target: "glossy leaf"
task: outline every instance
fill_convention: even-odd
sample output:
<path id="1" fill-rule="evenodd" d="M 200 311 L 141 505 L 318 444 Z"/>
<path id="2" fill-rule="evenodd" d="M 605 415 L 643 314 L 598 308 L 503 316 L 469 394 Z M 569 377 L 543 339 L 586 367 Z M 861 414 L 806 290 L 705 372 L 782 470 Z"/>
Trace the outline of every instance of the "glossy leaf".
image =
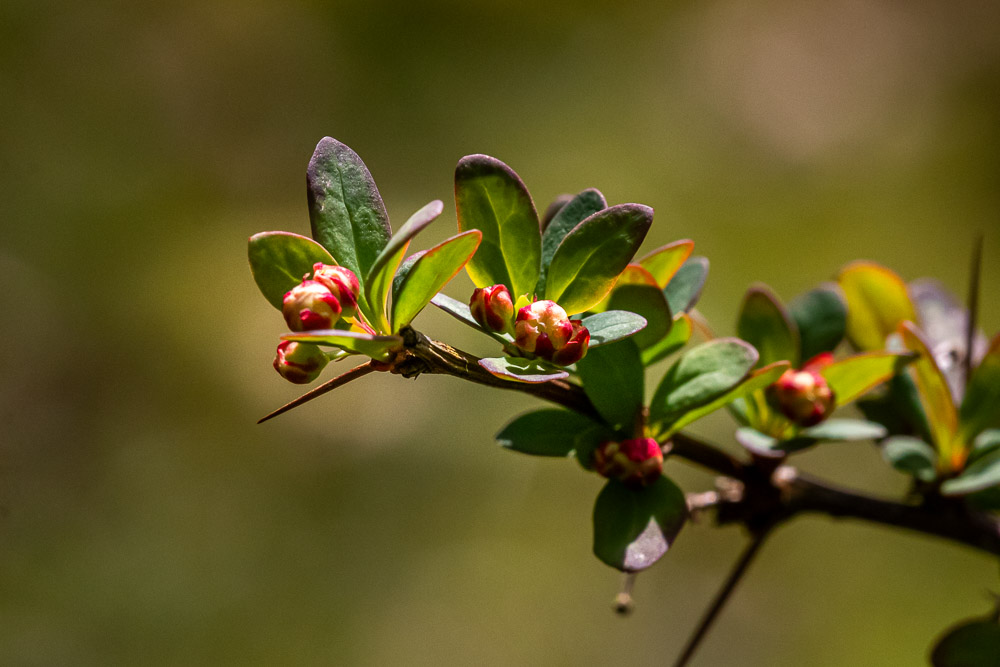
<path id="1" fill-rule="evenodd" d="M 576 451 L 581 449 L 591 451 L 602 441 L 609 437 L 606 429 L 599 424 L 579 414 L 561 409 L 543 409 L 519 416 L 505 426 L 496 436 L 498 443 L 505 448 L 532 455 L 562 457 L 573 455 Z"/>
<path id="2" fill-rule="evenodd" d="M 979 433 L 988 428 L 1000 426 L 1000 335 L 997 335 L 992 341 L 986 354 L 972 373 L 959 414 L 962 438 L 967 442 L 972 441 Z"/>
<path id="3" fill-rule="evenodd" d="M 956 441 L 958 425 L 958 415 L 945 379 L 922 338 L 913 325 L 907 321 L 900 328 L 900 333 L 906 347 L 919 355 L 912 367 L 912 374 L 917 386 L 922 406 L 927 418 L 933 441 L 942 459 L 952 465 L 960 462 L 957 457 L 961 457 L 959 451 L 961 447 Z"/>
<path id="4" fill-rule="evenodd" d="M 588 329 L 590 336 L 589 350 L 597 347 L 626 338 L 642 330 L 646 325 L 646 320 L 640 315 L 626 311 L 613 310 L 591 315 L 582 319 L 582 325 Z"/>
<path id="5" fill-rule="evenodd" d="M 415 212 L 391 238 L 375 260 L 364 284 L 365 294 L 377 320 L 378 328 L 384 331 L 389 330 L 390 326 L 387 315 L 387 302 L 393 279 L 411 241 L 417 234 L 440 215 L 443 209 L 443 203 L 439 200 L 434 200 Z"/>
<path id="6" fill-rule="evenodd" d="M 637 204 L 621 204 L 598 212 L 578 224 L 562 241 L 557 248 L 550 264 L 545 290 L 546 298 L 557 302 L 570 314 L 582 313 L 598 303 L 606 296 L 641 244 L 653 219 L 653 209 Z"/>
<path id="7" fill-rule="evenodd" d="M 540 220 L 540 227 L 543 234 L 557 213 L 568 203 L 574 198 L 574 195 L 566 193 L 558 196 L 551 202 L 544 212 Z"/>
<path id="8" fill-rule="evenodd" d="M 825 378 L 834 392 L 837 406 L 847 405 L 862 395 L 891 378 L 913 360 L 911 355 L 886 352 L 867 352 L 836 361 L 820 370 L 820 374 Z"/>
<path id="9" fill-rule="evenodd" d="M 688 516 L 685 496 L 678 486 L 666 477 L 660 477 L 656 482 L 643 488 L 633 489 L 611 479 L 598 495 L 593 512 L 594 536 L 593 549 L 596 556 L 606 564 L 626 572 L 637 572 L 649 567 L 665 554 L 682 528 Z"/>
<path id="10" fill-rule="evenodd" d="M 405 277 L 393 294 L 391 322 L 394 333 L 409 324 L 412 320 L 431 300 L 461 269 L 476 251 L 482 236 L 476 229 L 452 237 L 421 254 L 409 268 Z"/>
<path id="11" fill-rule="evenodd" d="M 847 327 L 847 337 L 854 346 L 861 350 L 876 350 L 883 349 L 886 337 L 895 332 L 903 321 L 916 321 L 916 315 L 905 284 L 900 277 L 888 269 L 872 262 L 858 261 L 844 267 L 838 277 L 838 282 L 844 293 L 848 308 Z"/>
<path id="12" fill-rule="evenodd" d="M 674 422 L 661 425 L 668 437 L 697 420 L 731 403 L 731 402 L 755 392 L 761 391 L 774 382 L 790 367 L 788 362 L 778 362 L 753 371 L 746 379 L 734 388 L 708 403 L 683 413 Z"/>
<path id="13" fill-rule="evenodd" d="M 680 313 L 674 317 L 672 326 L 667 335 L 651 347 L 642 350 L 642 357 L 644 365 L 648 366 L 661 360 L 677 351 L 687 344 L 692 334 L 693 328 L 690 316 L 685 313 Z"/>
<path id="14" fill-rule="evenodd" d="M 459 230 L 464 231 L 477 229 L 482 232 L 483 240 L 477 253 L 466 267 L 470 277 L 477 288 L 500 284 L 506 285 L 514 298 L 534 291 L 539 276 L 541 252 L 541 235 L 536 210 L 525 185 L 513 170 L 501 161 L 487 155 L 471 155 L 462 158 L 457 165 L 455 175 L 455 193 Z"/>
<path id="15" fill-rule="evenodd" d="M 913 476 L 923 481 L 930 482 L 936 477 L 936 453 L 933 447 L 917 438 L 906 436 L 895 436 L 883 441 L 881 448 L 882 456 L 892 467 L 899 471 Z"/>
<path id="16" fill-rule="evenodd" d="M 479 359 L 479 365 L 495 376 L 514 381 L 529 383 L 539 383 L 566 378 L 569 374 L 565 371 L 543 362 L 521 358 L 509 357 Z"/>
<path id="17" fill-rule="evenodd" d="M 592 313 L 602 312 L 609 309 L 611 299 L 616 290 L 631 285 L 643 285 L 656 288 L 656 281 L 650 273 L 637 264 L 629 263 L 617 278 L 611 291 L 597 304 L 588 309 Z"/>
<path id="18" fill-rule="evenodd" d="M 741 382 L 754 366 L 758 358 L 756 350 L 744 341 L 732 338 L 720 338 L 697 346 L 684 353 L 667 372 L 658 387 L 650 405 L 650 421 L 655 422 L 670 423 L 678 419 L 680 414 L 711 402 L 725 394 Z"/>
<path id="19" fill-rule="evenodd" d="M 800 360 L 800 343 L 797 328 L 790 315 L 780 301 L 767 286 L 760 284 L 748 289 L 741 306 L 737 324 L 737 335 L 755 347 L 760 355 L 759 365 L 766 365 L 780 361 L 789 361 L 793 367 L 798 367 Z"/>
<path id="20" fill-rule="evenodd" d="M 615 286 L 610 295 L 609 307 L 614 310 L 636 313 L 645 319 L 647 325 L 632 338 L 640 350 L 653 346 L 663 339 L 669 332 L 673 324 L 673 318 L 663 292 L 655 286 L 643 285 Z"/>
<path id="21" fill-rule="evenodd" d="M 687 239 L 676 241 L 656 249 L 641 258 L 638 263 L 642 268 L 649 272 L 660 289 L 663 290 L 680 268 L 690 256 L 694 247 L 694 242 Z"/>
<path id="22" fill-rule="evenodd" d="M 797 436 L 812 438 L 821 441 L 851 441 L 878 440 L 887 436 L 888 434 L 884 426 L 873 422 L 854 419 L 835 419 L 829 419 L 814 426 L 803 429 L 798 432 Z"/>
<path id="23" fill-rule="evenodd" d="M 375 335 L 346 330 L 330 329 L 332 330 L 318 330 L 306 332 L 288 333 L 281 336 L 282 340 L 311 343 L 322 346 L 334 346 L 352 352 L 366 355 L 374 359 L 385 361 L 391 356 L 387 351 L 401 347 L 403 342 L 401 337 L 393 335 Z"/>
<path id="24" fill-rule="evenodd" d="M 968 465 L 959 476 L 944 482 L 941 487 L 942 494 L 948 496 L 964 495 L 1000 485 L 1000 452 L 993 453 L 979 458 Z"/>
<path id="25" fill-rule="evenodd" d="M 996 619 L 991 618 L 963 623 L 949 630 L 934 648 L 930 659 L 933 667 L 997 667 L 1000 663 L 1000 626 Z"/>
<path id="26" fill-rule="evenodd" d="M 361 158 L 347 146 L 327 136 L 319 142 L 310 161 L 307 172 L 308 197 L 313 237 L 329 251 L 339 264 L 353 271 L 360 281 L 364 280 L 379 254 L 389 241 L 391 229 L 382 199 L 371 175 Z"/>
<path id="27" fill-rule="evenodd" d="M 690 311 L 699 299 L 708 275 L 709 261 L 706 257 L 696 256 L 688 259 L 675 274 L 664 289 L 665 295 L 672 313 L 676 314 Z"/>
<path id="28" fill-rule="evenodd" d="M 801 357 L 803 362 L 823 352 L 831 351 L 844 339 L 847 322 L 847 304 L 842 290 L 834 283 L 827 283 L 820 286 L 801 295 L 791 302 L 788 309 L 799 333 Z"/>
<path id="29" fill-rule="evenodd" d="M 545 286 L 549 265 L 558 247 L 567 234 L 585 219 L 598 212 L 607 208 L 607 203 L 601 192 L 595 189 L 587 189 L 572 198 L 554 214 L 550 222 L 544 226 L 541 243 L 541 262 L 540 273 L 535 292 L 540 295 L 545 295 Z"/>
<path id="30" fill-rule="evenodd" d="M 638 414 L 642 410 L 644 395 L 644 370 L 637 346 L 629 339 L 590 350 L 576 365 L 585 391 L 600 414 L 610 426 L 631 431 Z"/>
<path id="31" fill-rule="evenodd" d="M 251 271 L 258 288 L 270 304 L 280 311 L 285 293 L 303 281 L 304 276 L 312 273 L 314 263 L 335 264 L 335 260 L 326 249 L 311 239 L 292 233 L 277 231 L 257 233 L 249 238 L 248 255 Z"/>

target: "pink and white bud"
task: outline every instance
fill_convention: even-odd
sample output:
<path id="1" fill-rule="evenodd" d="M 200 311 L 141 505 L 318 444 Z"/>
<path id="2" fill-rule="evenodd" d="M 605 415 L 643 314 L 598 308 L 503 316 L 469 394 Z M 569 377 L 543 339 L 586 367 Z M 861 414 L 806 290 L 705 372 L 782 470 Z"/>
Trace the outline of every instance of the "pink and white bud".
<path id="1" fill-rule="evenodd" d="M 505 285 L 497 284 L 489 287 L 475 289 L 470 301 L 470 309 L 473 317 L 482 327 L 494 332 L 513 333 L 514 304 L 509 291 Z"/>
<path id="2" fill-rule="evenodd" d="M 278 346 L 273 365 L 276 371 L 287 380 L 296 384 L 304 384 L 314 381 L 320 374 L 329 361 L 327 355 L 317 346 L 310 343 L 305 343 L 289 341 L 282 341 Z"/>
<path id="3" fill-rule="evenodd" d="M 630 486 L 645 486 L 655 481 L 662 474 L 663 460 L 662 448 L 653 438 L 637 438 L 621 441 L 605 441 L 595 449 L 593 458 L 594 468 L 601 475 L 610 479 L 616 479 Z"/>
<path id="4" fill-rule="evenodd" d="M 287 324 L 290 329 L 297 332 L 324 329 L 331 329 L 340 318 L 342 310 L 339 300 L 327 287 L 317 281 L 305 280 L 284 295 L 282 311 Z"/>
<path id="5" fill-rule="evenodd" d="M 341 309 L 341 317 L 347 318 L 352 317 L 356 314 L 358 296 L 360 291 L 360 286 L 357 276 L 349 269 L 340 266 L 328 265 L 321 263 L 316 263 L 313 268 L 314 272 L 313 280 L 325 286 L 339 302 Z"/>
<path id="6" fill-rule="evenodd" d="M 766 395 L 768 402 L 792 422 L 803 427 L 813 426 L 823 421 L 832 413 L 836 406 L 835 395 L 825 378 L 820 374 L 820 370 L 831 363 L 833 359 L 829 353 L 824 353 L 810 360 L 799 370 L 789 369 L 773 384 L 767 388 Z"/>
<path id="7" fill-rule="evenodd" d="M 586 353 L 590 337 L 589 332 L 579 320 L 571 321 L 562 307 L 550 300 L 535 301 L 518 311 L 515 323 L 515 345 L 521 350 L 560 365 L 569 365 L 583 358 Z"/>

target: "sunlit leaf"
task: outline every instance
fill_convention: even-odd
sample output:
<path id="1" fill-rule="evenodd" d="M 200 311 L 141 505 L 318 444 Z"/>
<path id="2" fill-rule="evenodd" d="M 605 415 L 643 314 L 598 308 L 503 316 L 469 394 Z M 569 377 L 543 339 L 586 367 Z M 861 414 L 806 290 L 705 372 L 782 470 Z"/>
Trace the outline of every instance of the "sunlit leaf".
<path id="1" fill-rule="evenodd" d="M 648 568 L 663 556 L 672 544 L 686 521 L 688 512 L 685 497 L 680 488 L 666 477 L 660 477 L 656 482 L 643 488 L 633 489 L 611 479 L 604 487 L 596 500 L 593 517 L 594 531 L 593 553 L 603 562 L 622 571 L 635 572 Z"/>
<path id="2" fill-rule="evenodd" d="M 514 171 L 501 161 L 487 155 L 468 155 L 459 161 L 455 174 L 455 193 L 459 230 L 464 231 L 477 229 L 482 232 L 483 240 L 477 253 L 465 267 L 477 288 L 500 284 L 506 285 L 514 298 L 534 291 L 539 275 L 541 251 L 541 234 L 536 210 L 525 185 Z"/>
<path id="3" fill-rule="evenodd" d="M 592 349 L 576 365 L 585 391 L 603 418 L 613 427 L 628 429 L 634 425 L 637 416 L 643 407 L 644 391 L 644 370 L 637 347 L 632 340 L 623 340 L 614 344 Z"/>
<path id="4" fill-rule="evenodd" d="M 352 352 L 366 355 L 374 359 L 385 361 L 390 357 L 389 351 L 400 348 L 403 342 L 401 337 L 393 335 L 375 335 L 353 331 L 332 329 L 330 330 L 318 330 L 305 332 L 287 333 L 281 336 L 282 340 L 311 343 L 322 346 L 331 346 Z"/>
<path id="5" fill-rule="evenodd" d="M 820 373 L 827 381 L 834 393 L 837 407 L 846 405 L 892 377 L 913 360 L 912 355 L 887 352 L 867 352 L 836 361 L 829 365 L 820 369 Z"/>
<path id="6" fill-rule="evenodd" d="M 936 453 L 933 447 L 917 438 L 906 436 L 895 436 L 885 440 L 881 447 L 882 456 L 893 468 L 927 482 L 932 481 L 936 476 Z"/>
<path id="7" fill-rule="evenodd" d="M 887 432 L 884 426 L 873 422 L 855 419 L 833 418 L 811 427 L 800 430 L 796 436 L 811 438 L 822 441 L 851 441 L 878 440 L 887 436 Z"/>
<path id="8" fill-rule="evenodd" d="M 335 260 L 326 249 L 311 239 L 292 233 L 277 231 L 270 231 L 256 234 L 250 237 L 248 245 L 248 256 L 252 274 L 259 289 L 271 305 L 280 310 L 285 293 L 303 281 L 304 276 L 312 273 L 314 263 L 335 264 Z"/>
<path id="9" fill-rule="evenodd" d="M 836 283 L 826 283 L 801 295 L 790 303 L 788 309 L 797 327 L 800 339 L 801 359 L 807 360 L 823 352 L 832 351 L 845 336 L 847 320 L 847 305 L 843 292 Z"/>
<path id="10" fill-rule="evenodd" d="M 800 343 L 797 328 L 788 312 L 779 300 L 767 286 L 759 284 L 748 289 L 742 303 L 737 323 L 737 335 L 755 347 L 760 356 L 759 364 L 766 365 L 780 361 L 789 361 L 793 367 L 798 367 L 800 359 Z"/>
<path id="11" fill-rule="evenodd" d="M 565 371 L 540 361 L 521 358 L 507 357 L 479 359 L 479 365 L 495 376 L 513 381 L 529 383 L 539 383 L 566 378 L 569 374 Z"/>
<path id="12" fill-rule="evenodd" d="M 663 292 L 655 286 L 645 285 L 616 286 L 610 294 L 609 307 L 614 310 L 630 312 L 643 316 L 647 325 L 632 338 L 640 350 L 653 346 L 667 336 L 673 324 L 673 318 Z"/>
<path id="13" fill-rule="evenodd" d="M 960 408 L 959 417 L 962 437 L 965 442 L 973 440 L 979 433 L 988 428 L 1000 426 L 1000 333 L 992 341 L 986 354 L 974 370 L 967 386 L 965 396 Z"/>
<path id="14" fill-rule="evenodd" d="M 687 344 L 692 334 L 693 329 L 690 316 L 684 312 L 674 316 L 672 326 L 667 335 L 655 344 L 641 351 L 644 365 L 649 366 L 677 351 Z"/>
<path id="15" fill-rule="evenodd" d="M 523 453 L 540 456 L 567 457 L 580 450 L 592 451 L 600 442 L 610 437 L 605 427 L 579 414 L 561 409 L 542 409 L 519 416 L 508 424 L 496 435 L 496 439 L 501 446 Z"/>
<path id="16" fill-rule="evenodd" d="M 481 239 L 481 234 L 476 229 L 453 236 L 423 253 L 419 257 L 409 268 L 405 278 L 393 294 L 391 322 L 393 331 L 398 331 L 408 324 L 430 301 L 461 269 L 476 251 Z"/>
<path id="17" fill-rule="evenodd" d="M 656 249 L 641 258 L 638 263 L 644 269 L 649 272 L 660 289 L 663 290 L 680 268 L 690 256 L 693 250 L 694 242 L 687 239 L 676 241 Z"/>
<path id="18" fill-rule="evenodd" d="M 688 259 L 675 274 L 664 289 L 671 312 L 675 314 L 690 311 L 699 299 L 708 275 L 709 261 L 706 257 L 696 256 Z"/>
<path id="19" fill-rule="evenodd" d="M 914 326 L 907 321 L 900 326 L 900 333 L 906 347 L 919 355 L 917 360 L 912 364 L 912 375 L 916 383 L 922 407 L 927 417 L 933 441 L 942 459 L 950 465 L 961 464 L 961 444 L 957 441 L 958 415 L 945 379 L 922 338 Z"/>
<path id="20" fill-rule="evenodd" d="M 596 313 L 606 311 L 610 306 L 610 301 L 616 290 L 631 285 L 639 285 L 657 288 L 656 282 L 652 275 L 645 269 L 634 263 L 629 263 L 617 278 L 611 291 L 598 303 L 588 309 L 591 312 Z"/>
<path id="21" fill-rule="evenodd" d="M 843 291 L 848 305 L 847 336 L 851 343 L 860 350 L 876 350 L 883 349 L 886 337 L 895 332 L 903 321 L 916 321 L 916 315 L 905 284 L 899 276 L 883 266 L 871 262 L 857 261 L 844 267 L 838 277 L 838 282 Z"/>
<path id="22" fill-rule="evenodd" d="M 601 301 L 613 286 L 618 276 L 626 267 L 645 237 L 653 218 L 653 209 L 637 204 L 621 204 L 598 212 L 581 222 L 562 239 L 551 261 L 545 290 L 546 297 L 560 304 L 569 314 L 582 313 Z"/>
<path id="23" fill-rule="evenodd" d="M 598 212 L 607 208 L 607 203 L 601 192 L 595 189 L 587 189 L 572 198 L 555 213 L 548 224 L 543 225 L 544 229 L 542 236 L 540 273 L 536 288 L 536 292 L 540 298 L 550 298 L 544 296 L 549 265 L 559 245 L 567 234 L 585 219 Z"/>
<path id="24" fill-rule="evenodd" d="M 590 335 L 589 349 L 592 349 L 630 336 L 642 330 L 646 325 L 646 320 L 640 315 L 626 311 L 613 310 L 591 315 L 582 319 L 582 326 L 586 327 Z"/>

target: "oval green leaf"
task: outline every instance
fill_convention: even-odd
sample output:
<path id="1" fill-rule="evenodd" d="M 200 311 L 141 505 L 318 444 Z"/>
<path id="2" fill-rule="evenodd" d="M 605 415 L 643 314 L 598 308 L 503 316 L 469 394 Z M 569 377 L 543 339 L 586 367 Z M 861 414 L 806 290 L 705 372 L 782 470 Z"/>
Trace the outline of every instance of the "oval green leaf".
<path id="1" fill-rule="evenodd" d="M 905 284 L 899 276 L 885 267 L 871 262 L 856 261 L 843 268 L 838 277 L 838 282 L 844 293 L 848 308 L 846 334 L 851 343 L 860 350 L 879 350 L 884 348 L 886 337 L 893 333 L 903 321 L 916 321 L 916 315 Z"/>
<path id="2" fill-rule="evenodd" d="M 666 299 L 662 291 L 655 286 L 645 285 L 626 285 L 615 287 L 610 294 L 609 308 L 619 311 L 635 313 L 645 319 L 647 325 L 632 338 L 641 351 L 660 342 L 669 332 L 673 324 L 673 319 Z"/>
<path id="3" fill-rule="evenodd" d="M 997 667 L 1000 663 L 1000 625 L 995 618 L 963 623 L 948 631 L 935 647 L 930 657 L 933 667 Z"/>
<path id="4" fill-rule="evenodd" d="M 408 268 L 406 275 L 393 294 L 391 321 L 393 331 L 397 332 L 410 323 L 413 319 L 450 280 L 456 275 L 475 253 L 483 235 L 477 230 L 471 230 L 452 237 L 422 253 Z"/>
<path id="5" fill-rule="evenodd" d="M 800 341 L 801 360 L 808 360 L 821 353 L 833 350 L 843 339 L 846 331 L 847 315 L 847 305 L 841 289 L 834 283 L 826 283 L 801 295 L 791 302 L 788 309 L 799 333 Z"/>
<path id="6" fill-rule="evenodd" d="M 994 452 L 976 459 L 963 470 L 960 475 L 943 483 L 941 487 L 941 493 L 946 496 L 952 496 L 965 495 L 1000 485 L 1000 452 Z"/>
<path id="7" fill-rule="evenodd" d="M 256 234 L 250 237 L 248 244 L 248 256 L 252 274 L 259 289 L 270 304 L 280 310 L 285 293 L 300 283 L 305 275 L 311 274 L 315 263 L 336 264 L 335 260 L 325 248 L 311 239 L 300 235 L 278 231 L 270 231 Z"/>
<path id="8" fill-rule="evenodd" d="M 631 431 L 637 417 L 643 406 L 644 392 L 644 369 L 637 347 L 632 340 L 623 340 L 616 343 L 590 350 L 576 365 L 585 391 L 600 414 L 610 426 Z"/>
<path id="9" fill-rule="evenodd" d="M 633 312 L 614 310 L 591 315 L 582 319 L 582 325 L 588 329 L 590 336 L 589 350 L 597 347 L 626 338 L 642 330 L 647 324 L 645 318 Z"/>
<path id="10" fill-rule="evenodd" d="M 607 208 L 607 203 L 602 193 L 595 189 L 587 189 L 572 198 L 555 213 L 548 224 L 543 224 L 544 230 L 541 240 L 541 256 L 540 273 L 536 288 L 536 292 L 540 298 L 545 298 L 545 286 L 549 265 L 559 245 L 568 233 L 585 219 L 598 212 Z"/>
<path id="11" fill-rule="evenodd" d="M 788 361 L 792 366 L 798 368 L 800 361 L 800 344 L 798 330 L 788 311 L 773 292 L 766 285 L 758 284 L 749 288 L 742 303 L 737 323 L 737 335 L 755 347 L 760 355 L 759 364 L 766 365 L 780 361 Z"/>
<path id="12" fill-rule="evenodd" d="M 576 413 L 561 409 L 543 409 L 519 416 L 502 428 L 496 436 L 497 443 L 506 448 L 523 453 L 539 456 L 566 457 L 584 450 L 590 452 L 602 441 L 610 437 L 606 429 L 596 422 Z"/>
<path id="13" fill-rule="evenodd" d="M 597 497 L 593 514 L 594 537 L 593 551 L 600 560 L 610 566 L 626 572 L 638 572 L 651 566 L 667 552 L 687 520 L 688 514 L 685 496 L 679 487 L 666 477 L 661 477 L 648 486 L 636 489 L 629 488 L 614 480 L 609 480 Z"/>
<path id="14" fill-rule="evenodd" d="M 672 326 L 667 335 L 654 345 L 641 351 L 644 365 L 648 366 L 661 360 L 677 351 L 687 344 L 693 332 L 692 318 L 686 313 L 681 313 L 674 316 Z"/>
<path id="15" fill-rule="evenodd" d="M 878 440 L 888 435 L 886 428 L 880 424 L 864 420 L 836 418 L 827 420 L 817 425 L 800 430 L 797 435 L 814 439 L 820 441 L 853 441 Z"/>
<path id="16" fill-rule="evenodd" d="M 709 269 L 709 260 L 701 256 L 696 256 L 688 259 L 670 280 L 664 290 L 671 312 L 675 314 L 690 311 L 699 299 L 705 284 Z"/>
<path id="17" fill-rule="evenodd" d="M 915 437 L 907 436 L 893 436 L 882 443 L 881 452 L 885 461 L 898 471 L 911 475 L 923 481 L 930 482 L 936 477 L 936 452 L 932 446 Z"/>

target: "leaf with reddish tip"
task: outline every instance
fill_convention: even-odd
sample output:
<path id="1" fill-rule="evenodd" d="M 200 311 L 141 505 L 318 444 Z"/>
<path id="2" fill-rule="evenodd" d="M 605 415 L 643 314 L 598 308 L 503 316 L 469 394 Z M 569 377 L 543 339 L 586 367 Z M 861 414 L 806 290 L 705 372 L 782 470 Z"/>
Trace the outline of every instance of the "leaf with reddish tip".
<path id="1" fill-rule="evenodd" d="M 540 275 L 537 282 L 536 291 L 540 298 L 544 298 L 546 281 L 549 267 L 557 248 L 567 234 L 571 231 L 581 222 L 592 215 L 607 208 L 607 203 L 602 193 L 595 189 L 587 189 L 572 198 L 554 214 L 550 222 L 543 225 L 544 229 L 542 237 Z"/>
<path id="2" fill-rule="evenodd" d="M 280 310 L 286 293 L 301 282 L 304 276 L 312 273 L 314 263 L 335 264 L 335 260 L 325 248 L 311 239 L 300 235 L 278 231 L 270 231 L 256 234 L 250 237 L 248 245 L 248 256 L 252 274 L 259 289 L 270 304 Z"/>
<path id="3" fill-rule="evenodd" d="M 660 477 L 653 483 L 643 488 L 633 489 L 610 479 L 597 497 L 593 514 L 594 535 L 593 551 L 600 560 L 610 566 L 626 572 L 638 572 L 651 566 L 667 552 L 687 520 L 688 513 L 685 495 L 678 486 L 666 477 Z"/>
<path id="4" fill-rule="evenodd" d="M 589 312 L 597 313 L 602 312 L 610 308 L 611 299 L 616 290 L 629 286 L 646 286 L 658 289 L 655 279 L 648 271 L 637 264 L 629 263 L 616 280 L 613 288 L 601 301 L 590 308 Z"/>
<path id="5" fill-rule="evenodd" d="M 602 417 L 611 427 L 631 430 L 639 413 L 642 409 L 644 396 L 644 371 L 638 349 L 632 340 L 624 340 L 613 344 L 590 350 L 576 365 L 585 391 Z"/>
<path id="6" fill-rule="evenodd" d="M 363 354 L 380 361 L 387 361 L 391 356 L 388 351 L 401 348 L 403 341 L 401 337 L 393 335 L 375 335 L 350 331 L 331 329 L 305 332 L 287 333 L 281 336 L 282 340 L 311 343 L 322 346 L 333 346 L 354 353 Z"/>
<path id="7" fill-rule="evenodd" d="M 820 373 L 826 380 L 833 391 L 837 407 L 847 405 L 900 372 L 906 365 L 914 360 L 913 355 L 887 352 L 867 352 L 836 361 L 829 365 L 820 369 Z"/>
<path id="8" fill-rule="evenodd" d="M 525 185 L 514 171 L 500 160 L 486 155 L 468 155 L 459 161 L 455 174 L 455 194 L 459 231 L 478 229 L 482 232 L 483 240 L 479 250 L 465 268 L 476 287 L 485 287 L 497 284 L 505 284 L 515 299 L 524 294 L 533 292 L 539 277 L 541 250 L 541 234 L 536 210 Z"/>
<path id="9" fill-rule="evenodd" d="M 709 261 L 706 257 L 696 256 L 688 259 L 675 274 L 664 289 L 671 312 L 675 314 L 690 311 L 699 299 L 705 284 L 709 269 Z"/>
<path id="10" fill-rule="evenodd" d="M 844 293 L 848 308 L 846 334 L 851 343 L 860 350 L 877 350 L 885 348 L 885 338 L 895 331 L 903 321 L 916 321 L 916 315 L 905 284 L 899 276 L 883 266 L 871 262 L 857 261 L 844 267 L 838 277 L 838 282 Z"/>
<path id="11" fill-rule="evenodd" d="M 582 313 L 599 303 L 613 287 L 618 276 L 626 267 L 645 237 L 653 218 L 653 209 L 637 204 L 622 204 L 599 211 L 581 222 L 562 239 L 550 263 L 545 289 L 546 298 L 555 301 L 570 314 Z"/>
<path id="12" fill-rule="evenodd" d="M 767 285 L 759 284 L 748 289 L 741 306 L 737 324 L 737 335 L 755 347 L 760 355 L 759 365 L 766 365 L 780 361 L 788 361 L 796 369 L 800 362 L 800 342 L 798 330 L 788 311 Z"/>
<path id="13" fill-rule="evenodd" d="M 694 242 L 685 238 L 663 246 L 649 253 L 639 260 L 638 264 L 644 269 L 649 272 L 660 289 L 664 289 L 673 277 L 690 256 L 694 247 Z"/>
<path id="14" fill-rule="evenodd" d="M 800 338 L 801 361 L 806 361 L 821 353 L 833 350 L 844 339 L 847 319 L 847 306 L 843 292 L 836 283 L 826 283 L 801 295 L 791 302 L 788 309 L 797 328 Z"/>
<path id="15" fill-rule="evenodd" d="M 409 267 L 405 276 L 393 293 L 391 321 L 393 331 L 397 332 L 409 323 L 431 300 L 466 264 L 476 251 L 483 236 L 478 230 L 471 230 L 452 237 L 422 253 Z"/>
<path id="16" fill-rule="evenodd" d="M 391 238 L 375 260 L 364 284 L 365 293 L 377 319 L 378 328 L 387 332 L 391 326 L 388 320 L 387 302 L 393 279 L 411 241 L 417 234 L 439 216 L 443 210 L 443 203 L 439 200 L 434 200 L 415 212 Z"/>
<path id="17" fill-rule="evenodd" d="M 512 381 L 536 384 L 561 379 L 568 377 L 569 373 L 544 362 L 522 358 L 508 357 L 480 359 L 478 363 L 483 368 L 495 376 Z"/>
<path id="18" fill-rule="evenodd" d="M 1000 333 L 992 341 L 986 354 L 972 373 L 960 409 L 959 417 L 962 437 L 965 442 L 970 442 L 986 429 L 1000 426 Z"/>
<path id="19" fill-rule="evenodd" d="M 920 401 L 926 415 L 933 442 L 942 460 L 949 468 L 953 467 L 962 445 L 956 438 L 958 431 L 958 414 L 954 404 L 945 378 L 918 331 L 912 323 L 904 322 L 900 327 L 899 332 L 906 347 L 919 355 L 912 367 L 912 374 L 917 386 Z"/>

